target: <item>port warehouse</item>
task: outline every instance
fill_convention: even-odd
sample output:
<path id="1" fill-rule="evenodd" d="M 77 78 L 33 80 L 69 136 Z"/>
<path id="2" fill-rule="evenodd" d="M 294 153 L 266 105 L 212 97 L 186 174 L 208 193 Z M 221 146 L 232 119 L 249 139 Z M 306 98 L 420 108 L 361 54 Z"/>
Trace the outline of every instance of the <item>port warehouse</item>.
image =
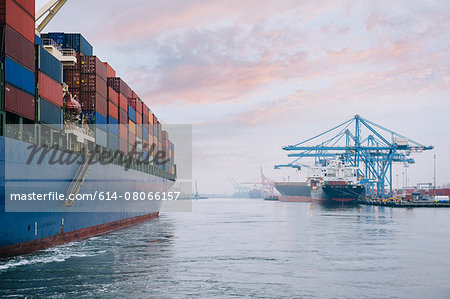
<path id="1" fill-rule="evenodd" d="M 63 93 L 63 83 L 67 84 L 69 91 L 80 104 L 82 109 L 80 122 L 87 123 L 95 134 L 95 142 L 103 150 L 119 150 L 125 154 L 131 154 L 134 146 L 147 157 L 152 144 L 156 145 L 154 151 L 163 151 L 168 154 L 169 162 L 163 165 L 133 165 L 141 170 L 150 172 L 174 180 L 176 176 L 176 166 L 174 162 L 174 146 L 157 117 L 130 86 L 122 79 L 116 76 L 116 72 L 110 64 L 102 61 L 94 54 L 92 45 L 79 33 L 49 33 L 39 36 L 35 34 L 35 1 L 23 0 L 0 0 L 1 67 L 0 118 L 1 134 L 8 137 L 42 145 L 61 148 L 70 148 L 70 141 L 64 135 L 65 119 Z M 69 66 L 59 60 L 56 54 L 60 49 L 73 49 L 77 62 Z M 26 130 L 33 124 L 40 124 L 36 130 Z M 89 143 L 89 147 L 93 147 L 94 143 Z"/>

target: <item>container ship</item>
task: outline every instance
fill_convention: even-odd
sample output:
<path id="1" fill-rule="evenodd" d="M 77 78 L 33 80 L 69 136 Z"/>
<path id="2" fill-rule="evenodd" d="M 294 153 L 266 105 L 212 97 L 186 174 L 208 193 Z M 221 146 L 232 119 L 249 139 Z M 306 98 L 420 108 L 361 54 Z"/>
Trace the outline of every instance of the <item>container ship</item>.
<path id="1" fill-rule="evenodd" d="M 314 202 L 327 205 L 330 204 L 355 204 L 357 200 L 365 194 L 365 186 L 357 184 L 357 168 L 348 166 L 339 159 L 335 159 L 326 161 L 325 166 L 313 167 L 311 170 L 312 174 L 309 178 L 311 196 Z"/>
<path id="2" fill-rule="evenodd" d="M 274 185 L 280 194 L 279 200 L 286 202 L 312 202 L 310 187 L 308 182 L 275 182 Z"/>
<path id="3" fill-rule="evenodd" d="M 157 217 L 160 209 L 160 201 L 152 200 L 130 202 L 123 194 L 165 192 L 176 181 L 176 166 L 174 162 L 174 146 L 157 117 L 132 88 L 121 78 L 117 76 L 112 66 L 94 55 L 92 45 L 79 33 L 67 33 L 57 32 L 42 34 L 35 30 L 35 1 L 25 0 L 0 0 L 0 32 L 1 36 L 0 83 L 0 191 L 0 257 L 18 255 L 107 232 Z M 71 195 L 104 193 L 116 194 L 115 200 L 86 202 L 75 200 L 15 203 L 11 205 L 10 199 L 14 192 L 25 194 Z M 54 163 L 53 157 L 70 153 L 78 153 L 73 163 Z M 33 148 L 52 150 L 52 155 L 31 157 L 30 152 Z M 111 157 L 108 163 L 89 163 L 93 160 L 107 156 L 112 153 L 120 153 Z M 163 163 L 154 163 L 155 153 L 161 153 L 167 157 Z"/>

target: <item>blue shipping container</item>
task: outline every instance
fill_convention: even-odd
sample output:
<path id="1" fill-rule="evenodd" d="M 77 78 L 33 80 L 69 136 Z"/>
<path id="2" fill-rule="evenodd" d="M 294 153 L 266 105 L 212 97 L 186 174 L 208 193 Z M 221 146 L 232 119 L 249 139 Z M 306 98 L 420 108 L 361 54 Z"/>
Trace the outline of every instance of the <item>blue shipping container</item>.
<path id="1" fill-rule="evenodd" d="M 148 140 L 148 129 L 145 127 L 143 127 L 143 139 Z"/>
<path id="2" fill-rule="evenodd" d="M 82 53 L 86 56 L 93 56 L 93 47 L 81 34 L 77 33 L 52 32 L 47 34 L 41 34 L 42 38 L 46 38 L 51 39 L 57 43 L 61 47 L 64 49 L 72 49 L 78 52 Z"/>
<path id="3" fill-rule="evenodd" d="M 135 124 L 136 122 L 136 112 L 132 107 L 128 105 L 128 118 L 134 122 Z"/>
<path id="4" fill-rule="evenodd" d="M 33 95 L 35 94 L 35 76 L 34 72 L 29 70 L 23 66 L 11 59 L 5 56 L 5 80 L 15 86 Z"/>
<path id="5" fill-rule="evenodd" d="M 157 125 L 153 125 L 153 136 L 158 137 L 158 130 Z"/>
<path id="6" fill-rule="evenodd" d="M 143 150 L 143 153 L 142 160 L 146 160 L 149 154 L 148 151 Z M 150 156 L 148 159 L 150 160 Z"/>
<path id="7" fill-rule="evenodd" d="M 115 135 L 119 135 L 118 123 L 119 122 L 110 116 L 108 116 L 108 129 L 109 133 L 111 133 Z"/>
<path id="8" fill-rule="evenodd" d="M 108 148 L 109 148 L 113 150 L 118 150 L 119 148 L 119 137 L 117 135 L 109 134 L 108 135 Z"/>
<path id="9" fill-rule="evenodd" d="M 39 36 L 35 35 L 35 44 L 37 45 L 41 45 L 42 47 L 43 43 L 42 45 L 42 40 Z"/>
<path id="10" fill-rule="evenodd" d="M 107 141 L 107 133 L 104 131 L 98 128 L 96 130 L 96 142 L 97 144 L 102 146 L 107 147 L 108 142 Z"/>
<path id="11" fill-rule="evenodd" d="M 37 53 L 36 57 L 38 57 L 37 64 L 37 69 L 38 69 L 47 75 L 59 82 L 62 83 L 62 66 L 61 62 L 48 52 L 41 46 L 37 46 L 38 53 Z"/>
<path id="12" fill-rule="evenodd" d="M 106 132 L 107 130 L 107 120 L 106 116 L 103 115 L 97 112 L 96 111 L 95 118 L 96 127 Z"/>
<path id="13" fill-rule="evenodd" d="M 61 47 L 64 48 L 64 40 L 65 34 L 62 32 L 51 32 L 53 33 L 48 33 L 46 37 L 47 38 L 51 39 Z"/>
<path id="14" fill-rule="evenodd" d="M 86 119 L 87 123 L 90 124 L 95 123 L 95 111 L 89 110 L 83 110 L 81 113 L 81 117 L 82 119 Z"/>
<path id="15" fill-rule="evenodd" d="M 66 33 L 64 36 L 64 48 L 70 49 L 74 49 L 75 51 L 83 53 L 86 56 L 93 56 L 93 48 L 92 46 L 81 34 L 77 33 Z"/>
<path id="16" fill-rule="evenodd" d="M 51 125 L 53 127 L 60 129 L 62 129 L 62 109 L 59 107 L 41 98 L 40 97 L 39 106 L 39 118 L 40 122 Z"/>

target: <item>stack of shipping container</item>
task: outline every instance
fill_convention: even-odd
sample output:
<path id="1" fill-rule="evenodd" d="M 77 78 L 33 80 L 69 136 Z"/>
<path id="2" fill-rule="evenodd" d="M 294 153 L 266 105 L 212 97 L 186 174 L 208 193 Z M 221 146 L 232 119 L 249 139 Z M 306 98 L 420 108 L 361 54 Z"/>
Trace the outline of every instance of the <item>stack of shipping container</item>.
<path id="1" fill-rule="evenodd" d="M 118 146 L 121 151 L 128 154 L 129 145 L 129 125 L 128 118 L 129 120 L 128 111 L 128 98 L 131 97 L 132 93 L 131 89 L 121 78 L 115 77 L 115 71 L 108 65 L 109 72 L 108 73 L 114 77 L 108 77 L 108 97 L 109 105 L 108 103 L 109 111 L 112 115 L 108 115 L 108 119 L 110 120 L 110 127 L 113 128 L 114 126 L 115 120 L 117 120 L 119 125 L 118 133 Z M 115 109 L 117 106 L 117 116 L 116 118 Z"/>
<path id="2" fill-rule="evenodd" d="M 168 156 L 173 155 L 173 145 L 171 151 L 170 142 L 167 137 L 164 142 L 161 136 L 161 124 L 145 103 L 141 99 L 129 86 L 126 82 L 116 75 L 115 70 L 106 62 L 101 62 L 96 56 L 92 56 L 92 48 L 85 38 L 78 34 L 70 34 L 70 36 L 79 36 L 76 44 L 72 45 L 73 49 L 77 51 L 77 65 L 73 67 L 64 67 L 64 82 L 69 85 L 69 90 L 76 96 L 82 107 L 87 123 L 96 123 L 96 143 L 100 145 L 114 150 L 118 149 L 125 153 L 132 154 L 132 150 L 143 152 L 146 159 L 152 144 L 156 144 L 154 151 L 166 150 Z M 50 33 L 44 36 L 52 39 L 64 48 L 69 45 L 64 33 Z M 172 164 L 157 166 L 163 170 L 174 173 L 173 157 L 171 157 Z"/>
<path id="3" fill-rule="evenodd" d="M 24 123 L 33 123 L 36 118 L 35 87 L 35 33 L 34 22 L 35 10 L 34 1 L 20 0 L 21 1 L 7 0 L 1 0 L 0 5 L 1 59 L 4 66 L 4 72 L 5 90 L 1 105 L 9 115 L 8 119 L 13 123 L 15 119 L 14 116 L 18 116 L 23 117 Z"/>
<path id="4" fill-rule="evenodd" d="M 136 150 L 144 152 L 145 159 L 152 144 L 156 144 L 154 151 L 165 150 L 170 160 L 169 165 L 162 165 L 157 167 L 175 175 L 175 168 L 173 162 L 173 145 L 169 140 L 167 132 L 162 131 L 161 125 L 158 119 L 136 93 L 119 77 L 111 66 L 93 55 L 93 47 L 81 34 L 56 32 L 35 36 L 35 1 L 23 0 L 0 0 L 0 39 L 1 62 L 5 68 L 0 73 L 0 79 L 5 81 L 4 93 L 0 93 L 0 112 L 1 124 L 16 123 L 30 124 L 39 123 L 54 130 L 62 130 L 64 122 L 63 82 L 67 84 L 71 93 L 82 106 L 82 120 L 88 124 L 95 124 L 96 143 L 103 147 L 128 153 L 134 148 L 137 141 Z M 43 39 L 51 39 L 63 49 L 74 49 L 77 54 L 77 62 L 75 66 L 65 66 L 44 48 Z M 16 137 L 25 141 L 25 136 L 16 131 Z"/>

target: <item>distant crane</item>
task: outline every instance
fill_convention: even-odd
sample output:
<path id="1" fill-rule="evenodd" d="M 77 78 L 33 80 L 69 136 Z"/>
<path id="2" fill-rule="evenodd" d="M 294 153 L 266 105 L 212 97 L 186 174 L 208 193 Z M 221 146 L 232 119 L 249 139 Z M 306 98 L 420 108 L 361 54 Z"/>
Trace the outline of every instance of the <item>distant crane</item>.
<path id="1" fill-rule="evenodd" d="M 433 146 L 426 146 L 355 114 L 354 117 L 341 124 L 315 136 L 299 143 L 283 147 L 283 150 L 291 152 L 287 157 L 296 157 L 295 160 L 287 164 L 279 165 L 275 165 L 275 169 L 283 167 L 291 167 L 300 170 L 304 165 L 299 163 L 299 159 L 310 158 L 314 158 L 314 164 L 319 165 L 324 164 L 327 159 L 340 158 L 346 163 L 354 167 L 358 167 L 358 176 L 361 178 L 360 183 L 366 185 L 366 189 L 367 195 L 376 195 L 380 197 L 385 196 L 385 187 L 389 186 L 389 194 L 393 195 L 392 181 L 392 164 L 395 162 L 400 162 L 406 165 L 415 163 L 414 159 L 410 158 L 411 153 L 419 153 L 423 151 L 433 149 Z M 353 124 L 355 128 L 351 131 L 349 128 Z M 312 142 L 317 142 L 313 145 L 306 145 Z"/>
<path id="2" fill-rule="evenodd" d="M 244 197 L 248 196 L 248 195 L 250 188 L 239 183 L 233 178 L 228 178 L 229 182 L 233 185 L 235 189 L 234 196 L 237 197 Z"/>
<path id="3" fill-rule="evenodd" d="M 195 193 L 193 199 L 197 199 L 195 200 L 202 199 L 208 199 L 208 197 L 206 196 L 200 196 L 198 191 L 197 180 L 195 180 Z"/>
<path id="4" fill-rule="evenodd" d="M 261 176 L 250 181 L 246 182 L 242 182 L 241 184 L 254 185 L 260 185 L 261 187 L 261 197 L 270 196 L 274 196 L 275 194 L 274 181 L 264 175 L 263 172 L 262 167 L 260 167 L 260 172 Z"/>

